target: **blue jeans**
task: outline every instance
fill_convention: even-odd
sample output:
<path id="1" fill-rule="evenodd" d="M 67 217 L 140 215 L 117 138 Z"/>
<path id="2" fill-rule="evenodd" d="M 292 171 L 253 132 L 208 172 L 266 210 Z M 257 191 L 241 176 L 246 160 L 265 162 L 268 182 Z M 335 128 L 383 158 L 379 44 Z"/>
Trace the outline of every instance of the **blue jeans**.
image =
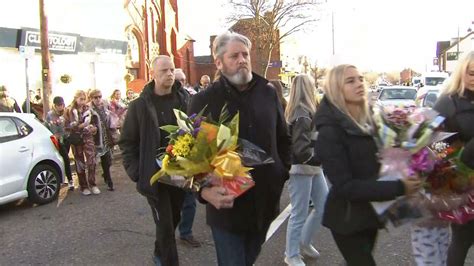
<path id="1" fill-rule="evenodd" d="M 185 238 L 191 236 L 192 236 L 192 228 L 195 215 L 196 211 L 196 199 L 194 193 L 190 192 L 186 192 L 184 198 L 183 207 L 182 205 L 181 214 L 181 220 L 179 226 L 178 225 L 180 239 L 181 238 Z"/>
<path id="2" fill-rule="evenodd" d="M 250 266 L 254 264 L 261 249 L 261 247 L 265 240 L 265 233 L 257 233 L 253 232 L 238 234 L 234 233 L 212 226 L 211 229 L 215 245 L 218 263 L 219 266 Z"/>
<path id="3" fill-rule="evenodd" d="M 321 172 L 313 176 L 309 175 L 290 175 L 288 188 L 290 196 L 291 210 L 290 216 L 287 228 L 286 243 L 286 248 L 285 252 L 287 257 L 291 258 L 300 254 L 300 244 L 307 245 L 311 244 L 312 239 L 320 228 L 326 199 L 328 192 L 328 187 L 324 176 L 322 172 Z M 310 198 L 315 206 L 314 207 L 309 215 L 308 214 Z"/>

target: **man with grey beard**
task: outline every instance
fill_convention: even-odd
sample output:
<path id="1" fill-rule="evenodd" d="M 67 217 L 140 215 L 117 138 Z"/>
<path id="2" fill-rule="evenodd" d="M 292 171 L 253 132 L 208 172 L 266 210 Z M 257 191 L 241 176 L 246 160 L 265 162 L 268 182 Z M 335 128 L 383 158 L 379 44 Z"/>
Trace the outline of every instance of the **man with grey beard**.
<path id="1" fill-rule="evenodd" d="M 220 77 L 205 90 L 193 96 L 188 110 L 189 114 L 197 113 L 206 107 L 204 115 L 217 120 L 225 104 L 231 119 L 238 111 L 240 116 L 239 131 L 239 138 L 245 139 L 255 144 L 264 150 L 274 159 L 274 163 L 256 166 L 251 172 L 255 186 L 236 198 L 228 193 L 224 187 L 218 186 L 209 186 L 201 189 L 199 196 L 200 202 L 206 204 L 207 218 L 207 223 L 211 228 L 215 244 L 219 265 L 251 265 L 255 262 L 265 240 L 266 233 L 272 221 L 278 214 L 278 203 L 284 183 L 288 178 L 288 174 L 290 163 L 290 138 L 284 118 L 283 111 L 275 90 L 269 85 L 266 79 L 252 72 L 250 57 L 251 43 L 248 38 L 237 33 L 226 32 L 216 38 L 213 44 L 213 51 L 215 63 Z"/>

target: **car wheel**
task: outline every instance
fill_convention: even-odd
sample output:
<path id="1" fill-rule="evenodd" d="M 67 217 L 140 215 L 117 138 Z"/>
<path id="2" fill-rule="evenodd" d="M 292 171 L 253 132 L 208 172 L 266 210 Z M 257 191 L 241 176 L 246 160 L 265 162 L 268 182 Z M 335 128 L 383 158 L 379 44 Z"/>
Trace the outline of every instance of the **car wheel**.
<path id="1" fill-rule="evenodd" d="M 31 202 L 39 204 L 45 204 L 50 202 L 54 200 L 58 196 L 60 188 L 60 177 L 56 169 L 49 165 L 41 164 L 34 167 L 29 177 L 27 191 L 28 189 L 28 197 Z"/>

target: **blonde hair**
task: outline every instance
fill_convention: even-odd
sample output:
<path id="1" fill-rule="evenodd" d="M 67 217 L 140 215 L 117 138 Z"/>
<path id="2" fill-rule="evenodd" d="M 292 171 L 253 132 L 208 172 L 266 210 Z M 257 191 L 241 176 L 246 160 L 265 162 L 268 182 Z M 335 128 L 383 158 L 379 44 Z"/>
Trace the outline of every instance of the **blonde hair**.
<path id="1" fill-rule="evenodd" d="M 453 73 L 446 86 L 444 92 L 443 90 L 443 94 L 452 95 L 458 94 L 459 96 L 463 96 L 464 94 L 465 89 L 466 85 L 464 79 L 465 76 L 467 71 L 470 64 L 474 63 L 474 51 L 470 52 L 464 56 L 458 64 L 455 71 Z"/>
<path id="2" fill-rule="evenodd" d="M 69 106 L 73 108 L 73 109 L 77 109 L 77 104 L 76 100 L 82 96 L 86 99 L 87 97 L 86 92 L 83 90 L 77 90 L 74 95 L 74 97 L 72 101 Z"/>
<path id="3" fill-rule="evenodd" d="M 118 92 L 122 92 L 118 89 L 114 89 L 112 93 L 109 98 L 110 100 L 114 100 L 115 96 L 115 94 Z"/>
<path id="4" fill-rule="evenodd" d="M 66 109 L 65 112 L 65 116 L 66 120 L 71 121 L 72 121 L 72 114 L 73 109 L 78 109 L 77 103 L 77 99 L 84 96 L 85 100 L 87 96 L 85 91 L 83 90 L 78 90 L 74 93 L 74 97 L 72 101 Z"/>
<path id="5" fill-rule="evenodd" d="M 338 109 L 343 113 L 349 117 L 355 124 L 363 130 L 367 131 L 366 125 L 371 125 L 371 119 L 369 105 L 366 97 L 364 102 L 360 104 L 359 108 L 359 114 L 357 118 L 351 115 L 347 106 L 344 95 L 343 90 L 345 83 L 345 73 L 347 69 L 352 68 L 357 69 L 355 66 L 347 64 L 343 64 L 337 66 L 333 68 L 327 73 L 323 87 L 325 93 L 325 97 Z M 365 84 L 364 85 L 364 90 L 367 91 Z"/>
<path id="6" fill-rule="evenodd" d="M 285 112 L 285 118 L 287 123 L 291 123 L 298 117 L 295 117 L 295 109 L 301 108 L 309 113 L 312 117 L 316 111 L 318 104 L 316 99 L 315 90 L 315 86 L 314 82 L 308 75 L 304 74 L 298 74 L 294 79 L 291 88 L 290 92 L 290 96 Z"/>

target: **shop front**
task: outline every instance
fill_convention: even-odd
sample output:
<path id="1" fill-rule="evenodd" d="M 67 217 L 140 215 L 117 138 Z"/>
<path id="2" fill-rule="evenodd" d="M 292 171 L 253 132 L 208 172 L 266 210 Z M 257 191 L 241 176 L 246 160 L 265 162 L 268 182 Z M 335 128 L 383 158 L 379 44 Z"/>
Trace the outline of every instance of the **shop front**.
<path id="1" fill-rule="evenodd" d="M 127 41 L 113 40 L 87 37 L 72 33 L 54 32 L 48 33 L 50 56 L 50 69 L 52 92 L 52 96 L 63 96 L 67 104 L 72 101 L 74 92 L 79 89 L 87 90 L 91 88 L 97 88 L 103 91 L 104 96 L 108 96 L 116 89 L 120 89 L 125 94 L 125 76 L 127 72 L 126 64 Z M 39 29 L 24 28 L 18 29 L 0 28 L 0 70 L 2 74 L 0 78 L 0 84 L 6 85 L 11 94 L 20 104 L 26 100 L 26 91 L 31 90 L 36 91 L 42 87 L 41 72 L 42 74 L 40 39 Z M 34 47 L 34 54 L 27 56 L 21 55 L 19 47 Z"/>

